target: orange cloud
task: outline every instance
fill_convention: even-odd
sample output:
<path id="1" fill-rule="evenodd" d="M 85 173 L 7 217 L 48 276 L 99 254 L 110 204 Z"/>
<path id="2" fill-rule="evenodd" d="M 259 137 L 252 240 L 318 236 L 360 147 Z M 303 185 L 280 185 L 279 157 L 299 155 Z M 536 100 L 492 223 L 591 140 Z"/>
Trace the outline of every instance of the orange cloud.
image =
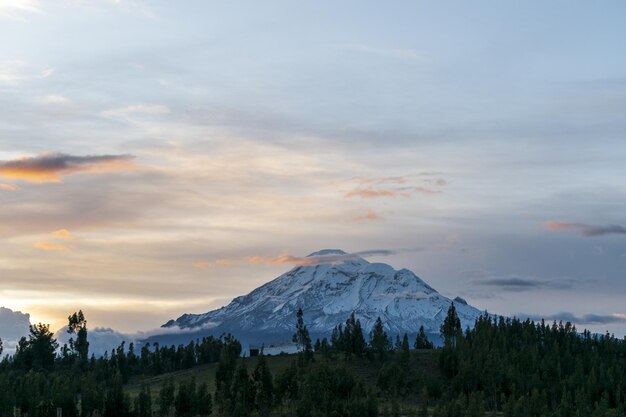
<path id="1" fill-rule="evenodd" d="M 204 270 L 212 268 L 216 266 L 228 266 L 233 264 L 233 261 L 229 259 L 219 259 L 217 260 L 212 262 L 208 262 L 204 261 L 196 262 L 192 264 L 195 268 Z"/>
<path id="2" fill-rule="evenodd" d="M 60 153 L 45 153 L 34 157 L 27 157 L 6 161 L 0 161 L 0 177 L 16 179 L 36 183 L 61 182 L 64 176 L 83 172 L 98 173 L 116 171 L 138 170 L 137 166 L 132 164 L 133 156 L 127 155 L 74 156 Z"/>
<path id="3" fill-rule="evenodd" d="M 282 265 L 286 264 L 303 265 L 314 265 L 319 263 L 318 259 L 312 258 L 307 258 L 295 257 L 291 255 L 287 254 L 282 254 L 275 257 L 252 256 L 247 258 L 247 261 L 252 264 L 259 265 Z"/>
<path id="4" fill-rule="evenodd" d="M 74 237 L 71 232 L 70 232 L 66 229 L 61 229 L 51 233 L 52 236 L 56 237 L 56 238 L 69 240 L 70 239 L 74 239 Z"/>
<path id="5" fill-rule="evenodd" d="M 10 184 L 8 184 L 0 183 L 0 190 L 5 191 L 15 191 L 19 188 L 17 186 Z"/>
<path id="6" fill-rule="evenodd" d="M 429 186 L 411 186 L 407 184 L 408 180 L 404 177 L 392 177 L 370 178 L 355 177 L 350 181 L 357 181 L 359 185 L 344 194 L 344 198 L 351 198 L 355 197 L 366 198 L 397 197 L 397 196 L 408 197 L 415 193 L 428 194 L 439 194 L 443 192 L 431 187 L 442 187 L 448 184 L 446 180 L 439 178 L 425 179 L 421 180 Z"/>
<path id="7" fill-rule="evenodd" d="M 626 319 L 626 314 L 618 313 L 612 314 L 613 317 L 619 318 Z"/>
<path id="8" fill-rule="evenodd" d="M 398 193 L 396 190 L 386 189 L 362 188 L 358 188 L 347 192 L 344 196 L 347 198 L 355 197 L 368 198 L 390 197 L 394 197 L 398 195 Z"/>
<path id="9" fill-rule="evenodd" d="M 364 214 L 354 217 L 353 220 L 358 222 L 363 221 L 369 221 L 382 220 L 383 218 L 382 216 L 370 209 L 368 209 Z"/>
<path id="10" fill-rule="evenodd" d="M 592 225 L 580 223 L 563 222 L 555 221 L 548 221 L 544 223 L 544 227 L 549 230 L 558 231 L 579 231 L 583 236 L 590 237 L 612 234 L 626 234 L 626 227 L 619 225 Z"/>
<path id="11" fill-rule="evenodd" d="M 406 178 L 399 176 L 389 176 L 391 177 L 372 178 L 356 177 L 352 178 L 362 184 L 371 184 L 390 183 L 403 184 L 407 182 Z"/>
<path id="12" fill-rule="evenodd" d="M 67 246 L 59 244 L 57 244 L 46 242 L 39 242 L 34 244 L 34 247 L 41 250 L 48 251 L 68 251 L 70 250 Z"/>

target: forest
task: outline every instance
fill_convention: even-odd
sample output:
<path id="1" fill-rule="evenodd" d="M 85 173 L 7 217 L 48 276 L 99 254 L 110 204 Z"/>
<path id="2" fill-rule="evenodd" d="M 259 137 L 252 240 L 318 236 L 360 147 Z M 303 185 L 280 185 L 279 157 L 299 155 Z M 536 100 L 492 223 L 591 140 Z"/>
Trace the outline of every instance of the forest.
<path id="1" fill-rule="evenodd" d="M 172 346 L 122 344 L 100 358 L 89 354 L 87 321 L 81 310 L 68 317 L 69 344 L 59 346 L 47 324 L 31 325 L 29 336 L 21 339 L 14 355 L 5 355 L 0 364 L 0 416 L 44 417 L 60 415 L 70 417 L 224 416 L 370 417 L 387 416 L 477 417 L 489 415 L 511 417 L 575 416 L 608 417 L 626 416 L 626 338 L 580 332 L 570 323 L 547 323 L 484 315 L 477 320 L 473 328 L 462 329 L 453 303 L 441 327 L 443 346 L 434 347 L 421 327 L 412 341 L 405 335 L 388 335 L 380 317 L 370 334 L 365 334 L 358 318 L 353 314 L 343 323 L 338 324 L 328 338 L 312 341 L 301 309 L 294 319 L 293 342 L 299 346 L 299 354 L 285 356 L 286 366 L 272 370 L 274 358 L 261 354 L 254 362 L 244 357 L 241 343 L 232 335 L 211 336 L 182 345 Z M 199 378 L 209 367 L 214 373 L 210 383 Z M 185 370 L 192 371 L 190 378 L 173 378 Z M 140 388 L 134 391 L 127 388 L 134 383 Z M 158 376 L 160 383 L 150 384 Z"/>

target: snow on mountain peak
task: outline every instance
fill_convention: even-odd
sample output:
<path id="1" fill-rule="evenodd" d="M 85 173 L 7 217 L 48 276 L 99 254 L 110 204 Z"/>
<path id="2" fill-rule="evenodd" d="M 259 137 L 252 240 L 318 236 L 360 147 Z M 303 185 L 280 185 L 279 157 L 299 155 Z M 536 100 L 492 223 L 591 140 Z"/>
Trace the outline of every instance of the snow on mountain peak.
<path id="1" fill-rule="evenodd" d="M 310 254 L 307 258 L 313 261 L 298 266 L 247 294 L 236 298 L 225 307 L 202 314 L 187 314 L 167 323 L 163 327 L 177 327 L 189 329 L 201 329 L 210 323 L 213 333 L 229 332 L 238 337 L 256 341 L 287 340 L 291 337 L 297 308 L 303 309 L 308 328 L 312 335 L 329 336 L 333 328 L 354 312 L 361 322 L 366 332 L 370 331 L 379 316 L 389 332 L 415 334 L 422 325 L 430 334 L 437 334 L 452 300 L 443 296 L 408 269 L 396 270 L 388 264 L 368 262 L 356 254 L 350 254 L 337 249 L 326 249 Z M 457 311 L 464 327 L 473 325 L 482 312 L 466 303 L 457 303 Z"/>

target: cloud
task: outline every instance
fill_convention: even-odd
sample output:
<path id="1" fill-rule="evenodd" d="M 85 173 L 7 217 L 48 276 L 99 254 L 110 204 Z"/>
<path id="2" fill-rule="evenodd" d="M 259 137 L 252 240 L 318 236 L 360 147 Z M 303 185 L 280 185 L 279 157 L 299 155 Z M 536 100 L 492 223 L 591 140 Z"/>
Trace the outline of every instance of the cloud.
<path id="1" fill-rule="evenodd" d="M 576 223 L 553 221 L 547 221 L 544 225 L 546 229 L 556 231 L 575 231 L 580 232 L 583 236 L 588 237 L 598 236 L 612 234 L 626 234 L 626 227 L 618 225 L 591 225 L 580 223 Z"/>
<path id="2" fill-rule="evenodd" d="M 391 197 L 395 197 L 399 194 L 396 190 L 386 189 L 361 188 L 358 188 L 347 192 L 344 196 L 347 198 L 355 197 L 368 198 Z"/>
<path id="3" fill-rule="evenodd" d="M 275 265 L 292 264 L 298 266 L 306 266 L 333 263 L 338 263 L 373 256 L 391 256 L 399 251 L 380 249 L 382 250 L 372 250 L 349 253 L 336 253 L 317 255 L 310 255 L 306 257 L 298 257 L 287 254 L 283 254 L 273 257 L 254 256 L 246 258 L 249 263 L 257 265 Z"/>
<path id="4" fill-rule="evenodd" d="M 374 211 L 370 209 L 368 209 L 362 214 L 353 217 L 353 220 L 359 222 L 366 221 L 370 221 L 381 220 L 384 218 Z"/>
<path id="5" fill-rule="evenodd" d="M 39 104 L 50 105 L 60 105 L 69 103 L 69 99 L 66 97 L 62 95 L 56 94 L 50 94 L 43 96 L 39 97 L 34 101 Z"/>
<path id="6" fill-rule="evenodd" d="M 24 61 L 18 60 L 5 60 L 0 62 L 0 84 L 4 84 L 10 87 L 14 87 L 25 81 L 47 78 L 54 73 L 54 68 L 48 67 L 39 67 L 31 65 Z M 0 19 L 2 16 L 1 2 L 4 0 L 0 0 Z"/>
<path id="7" fill-rule="evenodd" d="M 470 284 L 486 287 L 496 288 L 503 291 L 516 292 L 522 292 L 547 289 L 570 289 L 581 283 L 581 281 L 573 278 L 567 277 L 552 278 L 548 279 L 533 277 L 528 277 L 515 275 L 501 276 L 496 276 L 484 271 L 468 271 L 464 274 L 472 279 Z"/>
<path id="8" fill-rule="evenodd" d="M 371 178 L 355 177 L 350 180 L 359 184 L 344 194 L 344 198 L 351 198 L 355 197 L 366 198 L 396 197 L 400 196 L 405 197 L 409 197 L 413 194 L 418 193 L 430 195 L 443 193 L 438 187 L 443 187 L 448 184 L 444 179 L 438 178 L 432 178 L 420 179 L 427 186 L 415 185 L 406 185 L 410 180 L 401 176 L 393 176 L 389 177 Z"/>
<path id="9" fill-rule="evenodd" d="M 4 161 L 0 161 L 0 177 L 4 177 L 37 183 L 54 182 L 61 182 L 64 176 L 84 172 L 97 173 L 109 171 L 130 170 L 138 169 L 138 167 L 132 164 L 133 156 L 129 155 L 109 155 L 75 156 L 59 153 L 45 153 L 35 157 L 26 157 L 19 159 Z"/>
<path id="10" fill-rule="evenodd" d="M 69 251 L 70 249 L 66 246 L 65 245 L 46 242 L 38 242 L 34 244 L 35 248 L 46 251 Z"/>
<path id="11" fill-rule="evenodd" d="M 53 236 L 60 239 L 74 239 L 74 237 L 71 232 L 66 229 L 62 229 L 52 232 L 51 235 Z"/>
<path id="12" fill-rule="evenodd" d="M 196 262 L 192 264 L 195 268 L 204 270 L 212 268 L 216 266 L 228 266 L 233 264 L 233 261 L 229 259 L 220 259 L 210 262 L 204 261 Z"/>
<path id="13" fill-rule="evenodd" d="M 626 314 L 618 313 L 602 315 L 598 314 L 585 314 L 581 316 L 577 316 L 570 312 L 560 312 L 560 313 L 544 316 L 533 314 L 519 314 L 520 317 L 527 317 L 535 321 L 539 321 L 543 319 L 549 321 L 557 321 L 570 322 L 575 324 L 592 325 L 599 325 L 619 323 L 623 324 L 626 323 Z"/>
<path id="14" fill-rule="evenodd" d="M 0 18 L 6 17 L 5 18 L 19 19 L 22 13 L 41 13 L 40 2 L 36 0 L 0 0 Z"/>
<path id="15" fill-rule="evenodd" d="M 166 114 L 170 113 L 170 109 L 163 105 L 152 105 L 138 104 L 134 104 L 123 107 L 106 110 L 101 113 L 104 117 L 127 117 L 133 114 L 150 114 L 155 115 L 162 114 Z"/>
<path id="16" fill-rule="evenodd" d="M 8 184 L 0 183 L 0 190 L 3 191 L 14 191 L 18 190 L 19 187 L 16 186 L 12 184 Z"/>

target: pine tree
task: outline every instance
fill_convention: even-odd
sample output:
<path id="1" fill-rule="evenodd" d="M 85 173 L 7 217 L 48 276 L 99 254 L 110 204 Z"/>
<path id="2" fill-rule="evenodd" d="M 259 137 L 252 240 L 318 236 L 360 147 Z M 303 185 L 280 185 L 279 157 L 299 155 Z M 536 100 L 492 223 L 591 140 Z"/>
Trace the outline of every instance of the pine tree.
<path id="1" fill-rule="evenodd" d="M 304 323 L 302 307 L 297 310 L 296 331 L 292 338 L 293 342 L 297 345 L 298 349 L 302 351 L 305 362 L 306 364 L 313 358 L 313 355 L 311 343 L 311 339 L 307 328 Z"/>
<path id="2" fill-rule="evenodd" d="M 191 378 L 188 382 L 182 381 L 179 383 L 178 390 L 174 402 L 175 407 L 177 416 L 182 417 L 191 417 L 194 413 L 194 406 L 196 390 L 195 378 L 191 376 Z"/>
<path id="3" fill-rule="evenodd" d="M 231 396 L 233 403 L 232 417 L 249 417 L 253 404 L 252 389 L 248 372 L 246 367 L 245 362 L 241 361 L 237 367 L 234 376 L 231 387 Z"/>
<path id="4" fill-rule="evenodd" d="M 89 356 L 88 352 L 89 348 L 89 343 L 87 339 L 87 322 L 81 309 L 68 317 L 68 327 L 67 332 L 72 335 L 76 334 L 76 340 L 71 336 L 69 342 L 72 354 L 76 356 L 80 364 L 86 364 Z"/>
<path id="5" fill-rule="evenodd" d="M 407 333 L 405 333 L 402 339 L 400 351 L 401 355 L 400 354 L 400 359 L 403 364 L 406 365 L 409 363 L 410 357 L 410 349 L 409 344 L 408 337 Z"/>
<path id="6" fill-rule="evenodd" d="M 269 416 L 273 401 L 273 387 L 272 376 L 266 362 L 265 356 L 262 353 L 259 357 L 256 367 L 253 373 L 252 380 L 254 392 L 254 404 L 256 409 L 261 417 L 265 417 Z"/>
<path id="7" fill-rule="evenodd" d="M 373 329 L 370 335 L 370 347 L 375 355 L 380 360 L 384 360 L 387 354 L 391 349 L 391 342 L 387 334 L 384 329 L 381 318 L 379 316 L 376 321 Z"/>
<path id="8" fill-rule="evenodd" d="M 442 324 L 440 329 L 442 337 L 444 341 L 444 346 L 453 348 L 456 347 L 457 339 L 461 331 L 461 325 L 460 320 L 458 317 L 454 303 L 451 304 L 448 310 L 447 315 Z"/>
<path id="9" fill-rule="evenodd" d="M 213 406 L 211 394 L 209 393 L 207 384 L 206 382 L 201 384 L 198 388 L 196 396 L 195 408 L 197 412 L 200 417 L 207 417 L 211 415 Z"/>
<path id="10" fill-rule="evenodd" d="M 135 399 L 135 404 L 134 411 L 136 417 L 152 417 L 152 401 L 150 389 L 148 385 L 143 382 L 141 386 L 141 391 Z"/>
<path id="11" fill-rule="evenodd" d="M 428 339 L 425 333 L 423 324 L 420 327 L 414 343 L 414 348 L 417 349 L 431 349 L 433 348 L 433 344 Z"/>
<path id="12" fill-rule="evenodd" d="M 170 410 L 174 407 L 175 395 L 175 387 L 174 382 L 172 377 L 168 377 L 165 381 L 162 386 L 159 393 L 159 404 L 160 416 L 165 417 L 169 416 Z"/>
<path id="13" fill-rule="evenodd" d="M 32 357 L 32 367 L 38 370 L 43 369 L 50 370 L 54 367 L 55 353 L 58 345 L 51 332 L 47 324 L 38 323 L 29 327 L 29 332 L 28 349 L 30 350 Z"/>

